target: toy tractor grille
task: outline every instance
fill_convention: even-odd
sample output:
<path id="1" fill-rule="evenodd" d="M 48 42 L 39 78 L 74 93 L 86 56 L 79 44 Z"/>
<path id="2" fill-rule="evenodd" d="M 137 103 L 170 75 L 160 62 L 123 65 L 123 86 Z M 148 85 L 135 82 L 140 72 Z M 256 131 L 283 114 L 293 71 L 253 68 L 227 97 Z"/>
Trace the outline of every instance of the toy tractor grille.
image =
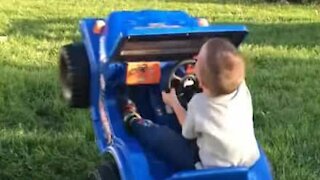
<path id="1" fill-rule="evenodd" d="M 113 53 L 111 53 L 110 59 L 118 61 L 157 61 L 180 60 L 187 59 L 191 58 L 198 53 L 201 47 L 208 39 L 216 37 L 228 39 L 232 43 L 236 46 L 238 46 L 244 38 L 246 34 L 246 32 L 229 31 L 231 32 L 205 32 L 179 33 L 157 34 L 152 34 L 153 32 L 149 34 L 145 35 L 137 35 L 141 32 L 135 34 L 122 37 L 117 47 Z"/>
<path id="2" fill-rule="evenodd" d="M 190 38 L 192 37 L 176 38 L 169 39 L 167 38 L 141 39 L 133 37 L 127 39 L 123 39 L 122 47 L 118 49 L 118 54 L 117 58 L 126 61 L 137 61 L 141 60 L 152 61 L 156 60 L 159 61 L 171 59 L 175 59 L 175 60 L 179 59 L 192 58 L 196 54 L 197 54 L 203 44 L 209 38 L 205 37 L 197 37 Z"/>
<path id="3" fill-rule="evenodd" d="M 201 46 L 205 41 L 204 37 L 201 39 L 197 39 L 177 40 L 171 40 L 149 41 L 133 41 L 127 40 L 124 44 L 123 48 L 120 52 L 120 56 L 140 56 L 171 55 L 192 54 L 196 54 Z"/>

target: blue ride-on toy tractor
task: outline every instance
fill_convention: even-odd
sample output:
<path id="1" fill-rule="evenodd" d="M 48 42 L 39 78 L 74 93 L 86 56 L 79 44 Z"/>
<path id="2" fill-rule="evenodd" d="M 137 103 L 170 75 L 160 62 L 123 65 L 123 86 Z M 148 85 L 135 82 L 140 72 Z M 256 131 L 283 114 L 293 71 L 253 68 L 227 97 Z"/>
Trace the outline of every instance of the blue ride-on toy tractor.
<path id="1" fill-rule="evenodd" d="M 117 179 L 132 180 L 171 179 L 171 180 L 202 179 L 243 180 L 271 180 L 272 176 L 267 157 L 260 146 L 261 157 L 251 168 L 239 167 L 217 168 L 176 172 L 171 165 L 163 161 L 152 152 L 143 148 L 135 138 L 125 130 L 117 96 L 126 95 L 135 102 L 141 115 L 159 124 L 168 124 L 174 129 L 176 119 L 175 115 L 163 104 L 161 97 L 161 91 L 170 88 L 176 88 L 181 104 L 185 107 L 193 94 L 199 92 L 193 73 L 194 57 L 206 40 L 213 37 L 221 37 L 230 40 L 237 48 L 248 34 L 246 27 L 242 25 L 209 25 L 205 19 L 193 17 L 184 12 L 174 11 L 142 10 L 144 11 L 126 11 L 112 12 L 106 19 L 86 18 L 80 21 L 81 42 L 66 45 L 61 48 L 59 62 L 61 86 L 64 98 L 71 107 L 90 108 L 92 121 L 97 145 L 102 154 L 109 154 L 109 158 L 89 176 L 94 179 L 104 179 L 113 180 Z"/>

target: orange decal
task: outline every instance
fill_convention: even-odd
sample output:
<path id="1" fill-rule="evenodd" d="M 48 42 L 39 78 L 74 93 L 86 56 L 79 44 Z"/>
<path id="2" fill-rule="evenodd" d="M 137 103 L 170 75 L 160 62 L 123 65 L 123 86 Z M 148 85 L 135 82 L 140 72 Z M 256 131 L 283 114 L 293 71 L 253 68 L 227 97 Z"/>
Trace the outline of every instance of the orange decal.
<path id="1" fill-rule="evenodd" d="M 161 73 L 160 62 L 131 62 L 127 64 L 126 84 L 129 85 L 149 84 L 156 84 L 160 82 Z"/>

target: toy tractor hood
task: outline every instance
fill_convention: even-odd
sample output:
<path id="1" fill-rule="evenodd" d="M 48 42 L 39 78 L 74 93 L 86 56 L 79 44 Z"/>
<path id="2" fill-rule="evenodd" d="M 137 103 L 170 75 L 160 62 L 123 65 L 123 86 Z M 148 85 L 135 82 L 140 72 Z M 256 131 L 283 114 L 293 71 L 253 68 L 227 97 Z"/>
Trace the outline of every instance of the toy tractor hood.
<path id="1" fill-rule="evenodd" d="M 108 19 L 108 23 L 106 43 L 107 44 L 106 49 L 108 57 L 111 61 L 152 61 L 156 60 L 160 61 L 165 60 L 180 60 L 192 57 L 197 54 L 201 47 L 209 38 L 216 37 L 220 37 L 228 39 L 236 46 L 239 46 L 244 39 L 247 33 L 246 27 L 242 25 L 222 25 L 200 26 L 199 23 L 199 19 L 192 17 L 185 13 L 180 11 L 144 11 L 134 12 L 126 11 L 124 12 L 115 12 L 111 14 Z"/>

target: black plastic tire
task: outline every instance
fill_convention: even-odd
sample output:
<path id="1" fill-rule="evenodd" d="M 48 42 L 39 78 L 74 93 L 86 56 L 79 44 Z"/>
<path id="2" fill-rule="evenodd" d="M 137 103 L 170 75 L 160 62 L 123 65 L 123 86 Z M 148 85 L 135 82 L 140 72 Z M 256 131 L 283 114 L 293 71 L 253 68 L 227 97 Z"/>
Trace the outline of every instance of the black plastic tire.
<path id="1" fill-rule="evenodd" d="M 86 108 L 90 105 L 89 92 L 90 71 L 89 62 L 85 47 L 84 47 L 83 43 L 77 43 L 73 44 L 69 44 L 62 47 L 60 51 L 59 64 L 59 69 L 60 81 L 62 90 L 62 94 L 65 100 L 70 107 L 81 108 Z"/>
<path id="2" fill-rule="evenodd" d="M 119 173 L 117 166 L 115 162 L 110 160 L 111 161 L 107 161 L 101 165 L 95 170 L 93 172 L 89 173 L 88 178 L 90 180 L 119 180 L 121 179 Z"/>

